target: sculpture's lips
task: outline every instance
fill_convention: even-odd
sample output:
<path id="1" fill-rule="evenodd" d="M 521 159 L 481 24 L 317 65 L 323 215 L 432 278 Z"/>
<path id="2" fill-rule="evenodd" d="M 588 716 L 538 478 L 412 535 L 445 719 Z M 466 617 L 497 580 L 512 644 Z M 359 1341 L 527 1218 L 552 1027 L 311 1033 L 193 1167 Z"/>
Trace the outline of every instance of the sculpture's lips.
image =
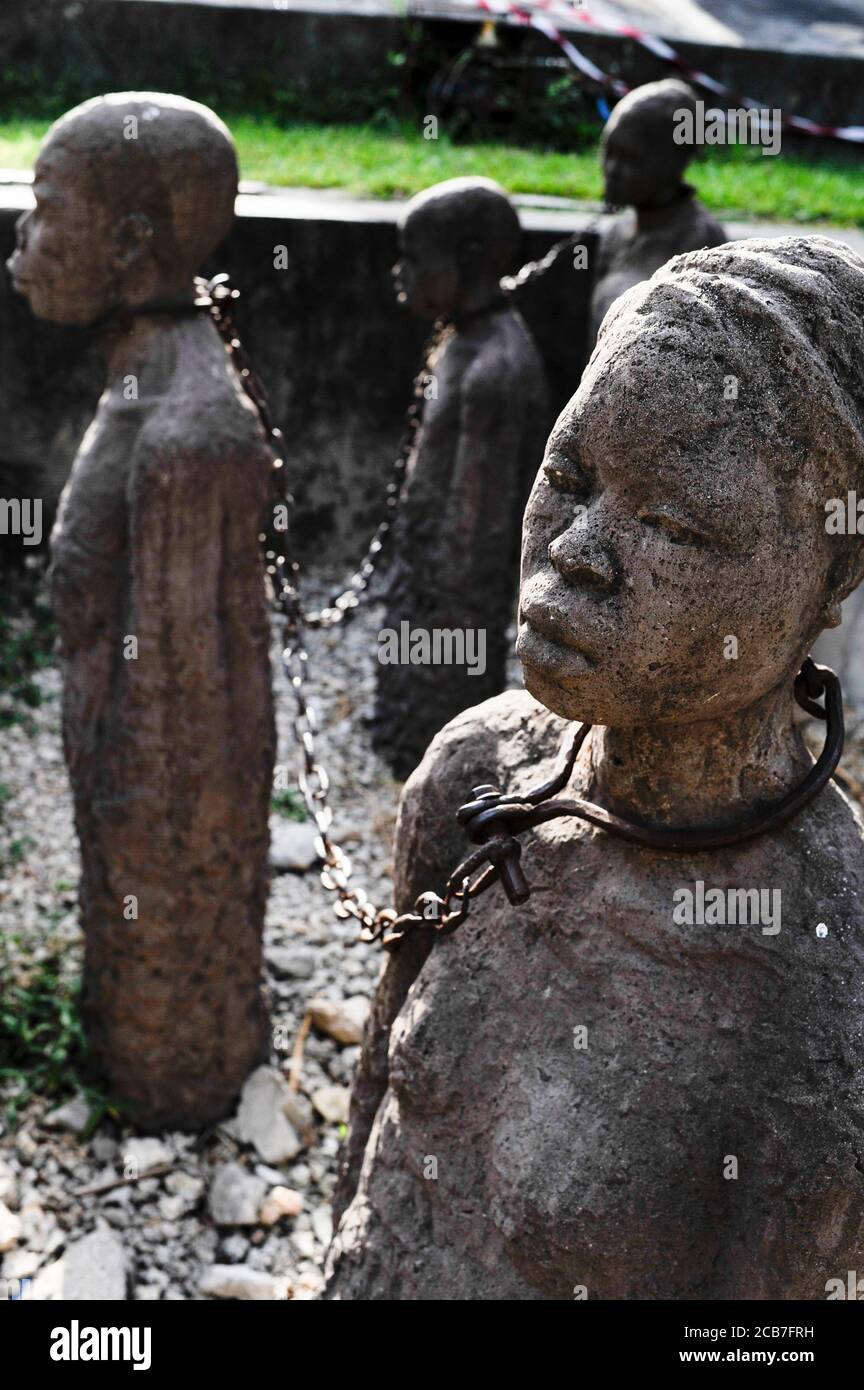
<path id="1" fill-rule="evenodd" d="M 583 659 L 586 668 L 596 665 L 596 659 L 590 651 L 586 650 L 581 637 L 576 634 L 567 616 L 559 609 L 541 602 L 536 599 L 530 599 L 523 603 L 521 610 L 522 621 L 537 634 L 550 642 L 566 648 Z"/>

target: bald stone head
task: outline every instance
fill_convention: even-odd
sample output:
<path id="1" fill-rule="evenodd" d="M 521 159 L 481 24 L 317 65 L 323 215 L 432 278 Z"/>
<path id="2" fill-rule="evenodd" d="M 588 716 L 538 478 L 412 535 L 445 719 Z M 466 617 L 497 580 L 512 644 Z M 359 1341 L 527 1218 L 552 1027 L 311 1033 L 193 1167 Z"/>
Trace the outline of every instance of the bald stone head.
<path id="1" fill-rule="evenodd" d="M 491 180 L 480 178 L 456 178 L 431 186 L 410 201 L 400 228 L 400 260 L 392 270 L 399 300 L 422 317 L 432 320 L 469 313 L 498 295 L 501 277 L 512 269 L 519 249 L 521 230 L 518 215 L 503 189 Z"/>
<path id="2" fill-rule="evenodd" d="M 174 95 L 122 92 L 93 99 L 66 113 L 47 133 L 37 159 L 34 182 L 35 209 L 18 220 L 18 248 L 8 264 L 16 287 L 26 296 L 36 316 L 61 324 L 88 325 L 116 308 L 189 293 L 192 278 L 208 254 L 223 240 L 232 223 L 238 176 L 236 152 L 228 129 L 208 108 Z"/>
<path id="3" fill-rule="evenodd" d="M 692 89 L 680 79 L 666 79 L 641 86 L 628 93 L 615 107 L 605 126 L 601 143 L 601 157 L 606 201 L 611 205 L 643 207 L 661 206 L 674 200 L 679 194 L 685 169 L 695 153 L 694 147 L 675 143 L 673 137 L 676 113 L 683 111 L 696 112 L 696 99 Z"/>
<path id="4" fill-rule="evenodd" d="M 839 604 L 864 576 L 864 542 L 859 535 L 831 534 L 825 523 L 831 499 L 864 491 L 864 263 L 844 245 L 819 236 L 742 241 L 674 258 L 648 281 L 628 291 L 610 310 L 577 393 L 563 412 L 552 433 L 524 518 L 519 651 L 530 692 L 558 714 L 616 727 L 713 719 L 739 711 L 793 677 L 820 630 L 839 623 Z M 728 636 L 736 638 L 737 656 L 729 660 Z"/>

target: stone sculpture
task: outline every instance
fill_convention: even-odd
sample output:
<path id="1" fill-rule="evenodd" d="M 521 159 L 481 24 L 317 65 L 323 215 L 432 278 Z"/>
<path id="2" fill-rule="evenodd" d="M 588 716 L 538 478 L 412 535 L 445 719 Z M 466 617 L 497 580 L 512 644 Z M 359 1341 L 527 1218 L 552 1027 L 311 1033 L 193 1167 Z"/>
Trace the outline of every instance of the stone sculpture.
<path id="1" fill-rule="evenodd" d="M 720 245 L 728 239 L 723 229 L 706 211 L 682 176 L 696 152 L 695 146 L 675 143 L 676 112 L 695 111 L 695 96 L 687 84 L 677 79 L 666 79 L 635 88 L 616 105 L 603 131 L 601 151 L 606 204 L 623 209 L 607 223 L 601 234 L 594 275 L 591 305 L 591 334 L 592 342 L 609 307 L 625 290 L 646 279 L 675 254 Z"/>
<path id="2" fill-rule="evenodd" d="M 524 907 L 509 907 L 499 887 L 483 895 L 453 936 L 413 935 L 389 958 L 367 1026 L 339 1189 L 328 1293 L 338 1299 L 819 1299 L 858 1262 L 864 1234 L 864 1041 L 864 832 L 859 818 L 833 782 L 782 829 L 727 849 L 674 854 L 634 846 L 574 819 L 551 821 L 525 836 L 522 863 L 534 890 Z M 838 622 L 840 603 L 862 579 L 864 556 L 858 536 L 826 534 L 824 500 L 864 487 L 864 261 L 825 237 L 737 243 L 676 258 L 612 308 L 580 387 L 552 434 L 524 519 L 519 649 L 529 692 L 508 692 L 461 715 L 439 735 L 405 788 L 396 835 L 396 908 L 442 883 L 466 851 L 452 813 L 478 783 L 518 792 L 550 776 L 570 720 L 593 722 L 568 789 L 643 825 L 729 826 L 798 785 L 811 764 L 792 719 L 792 681 L 817 632 Z"/>
<path id="3" fill-rule="evenodd" d="M 259 984 L 274 740 L 268 652 L 269 628 L 258 537 L 269 495 L 271 458 L 262 430 L 212 320 L 192 307 L 194 274 L 231 227 L 237 183 L 236 155 L 228 130 L 209 109 L 175 96 L 128 92 L 90 100 L 59 119 L 44 139 L 35 170 L 35 209 L 23 217 L 9 271 L 37 317 L 61 324 L 97 327 L 107 363 L 107 386 L 75 460 L 52 538 L 52 590 L 64 667 L 63 731 L 82 857 L 80 911 L 86 946 L 84 1004 L 89 1044 L 98 1073 L 140 1126 L 196 1128 L 228 1112 L 246 1076 L 267 1051 L 267 1015 Z"/>
<path id="4" fill-rule="evenodd" d="M 382 639 L 372 740 L 402 778 L 414 768 L 433 735 L 460 710 L 504 688 L 508 626 L 515 615 L 515 574 L 522 512 L 541 457 L 545 429 L 545 386 L 540 358 L 520 315 L 507 305 L 499 283 L 518 253 L 521 226 L 513 206 L 498 185 L 483 179 L 455 179 L 434 186 L 411 201 L 401 231 L 401 259 L 393 270 L 400 298 L 419 316 L 448 325 L 429 359 L 422 426 L 409 465 L 405 498 L 395 537 L 391 582 Z"/>

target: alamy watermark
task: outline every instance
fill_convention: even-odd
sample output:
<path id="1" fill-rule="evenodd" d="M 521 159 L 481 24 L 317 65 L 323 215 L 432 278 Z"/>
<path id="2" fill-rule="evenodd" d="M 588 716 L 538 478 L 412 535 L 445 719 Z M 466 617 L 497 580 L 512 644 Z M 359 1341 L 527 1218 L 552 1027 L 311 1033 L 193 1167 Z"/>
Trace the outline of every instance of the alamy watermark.
<path id="1" fill-rule="evenodd" d="M 402 620 L 398 630 L 391 628 L 381 629 L 378 634 L 378 659 L 381 664 L 444 665 L 466 666 L 468 676 L 482 675 L 486 668 L 486 629 L 460 628 L 436 628 L 432 629 L 412 628 L 408 621 Z"/>
<path id="2" fill-rule="evenodd" d="M 7 499 L 0 498 L 0 535 L 15 535 L 21 537 L 24 545 L 39 545 L 42 540 L 42 499 L 17 498 Z"/>
<path id="3" fill-rule="evenodd" d="M 689 108 L 678 108 L 673 115 L 673 141 L 679 145 L 705 145 L 742 144 L 761 145 L 763 155 L 776 155 L 780 152 L 782 135 L 782 114 L 780 109 L 749 107 L 723 109 L 705 106 L 703 100 L 696 100 L 695 111 Z"/>
<path id="4" fill-rule="evenodd" d="M 682 887 L 673 891 L 673 922 L 679 925 L 729 925 L 760 926 L 763 935 L 777 935 L 781 929 L 781 889 L 760 888 L 706 888 L 704 881 L 698 880 L 692 888 Z"/>

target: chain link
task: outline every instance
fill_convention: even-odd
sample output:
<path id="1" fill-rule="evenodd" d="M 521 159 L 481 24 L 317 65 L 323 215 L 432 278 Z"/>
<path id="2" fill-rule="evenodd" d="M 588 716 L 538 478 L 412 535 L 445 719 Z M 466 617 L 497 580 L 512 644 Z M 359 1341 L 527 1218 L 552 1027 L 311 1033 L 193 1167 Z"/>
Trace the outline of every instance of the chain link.
<path id="1" fill-rule="evenodd" d="M 309 658 L 305 643 L 306 630 L 335 628 L 357 610 L 376 571 L 404 495 L 407 470 L 422 421 L 432 359 L 451 327 L 445 320 L 437 323 L 424 349 L 421 369 L 415 378 L 403 439 L 385 489 L 384 512 L 359 565 L 344 588 L 317 612 L 306 612 L 299 595 L 300 570 L 296 559 L 287 559 L 285 539 L 275 520 L 280 506 L 287 516 L 294 501 L 285 485 L 282 432 L 273 422 L 266 393 L 234 328 L 229 307 L 240 298 L 224 273 L 209 280 L 196 278 L 194 308 L 208 311 L 223 340 L 244 389 L 255 406 L 274 454 L 272 477 L 272 504 L 261 542 L 280 632 L 281 663 L 296 706 L 291 728 L 302 762 L 297 781 L 308 814 L 317 829 L 315 848 L 321 863 L 320 880 L 325 890 L 335 895 L 334 910 L 339 919 L 356 919 L 361 929 L 359 940 L 378 941 L 387 949 L 394 949 L 412 928 L 430 927 L 444 935 L 454 930 L 467 918 L 472 898 L 496 881 L 499 870 L 492 864 L 472 884 L 469 871 L 495 857 L 495 844 L 502 848 L 505 872 L 520 847 L 508 837 L 493 839 L 463 863 L 447 883 L 444 898 L 428 891 L 417 898 L 413 912 L 398 916 L 393 908 L 377 908 L 360 888 L 350 885 L 352 867 L 348 855 L 331 837 L 333 815 L 329 800 L 330 781 L 316 751 L 317 719 L 306 693 L 310 686 Z M 557 243 L 541 261 L 529 263 L 515 276 L 502 281 L 502 297 L 548 271 L 563 252 L 577 241 L 578 233 Z"/>

